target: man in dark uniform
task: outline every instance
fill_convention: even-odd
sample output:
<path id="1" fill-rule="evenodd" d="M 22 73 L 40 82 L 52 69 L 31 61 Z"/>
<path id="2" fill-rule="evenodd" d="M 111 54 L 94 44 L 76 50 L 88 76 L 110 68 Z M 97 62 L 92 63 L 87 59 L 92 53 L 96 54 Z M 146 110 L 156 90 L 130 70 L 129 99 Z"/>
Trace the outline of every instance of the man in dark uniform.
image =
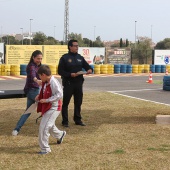
<path id="1" fill-rule="evenodd" d="M 70 40 L 68 43 L 68 48 L 69 52 L 61 57 L 59 62 L 58 71 L 59 75 L 61 75 L 63 87 L 63 96 L 62 115 L 62 125 L 66 127 L 70 126 L 69 125 L 68 116 L 68 107 L 72 94 L 74 97 L 74 116 L 73 120 L 74 120 L 76 125 L 85 126 L 81 119 L 82 119 L 80 112 L 81 112 L 81 108 L 83 96 L 83 83 L 84 81 L 83 74 L 80 74 L 77 72 L 82 71 L 82 68 L 86 70 L 87 74 L 91 74 L 93 70 L 92 69 L 89 64 L 85 61 L 84 57 L 79 54 L 78 53 L 78 41 L 76 40 Z"/>

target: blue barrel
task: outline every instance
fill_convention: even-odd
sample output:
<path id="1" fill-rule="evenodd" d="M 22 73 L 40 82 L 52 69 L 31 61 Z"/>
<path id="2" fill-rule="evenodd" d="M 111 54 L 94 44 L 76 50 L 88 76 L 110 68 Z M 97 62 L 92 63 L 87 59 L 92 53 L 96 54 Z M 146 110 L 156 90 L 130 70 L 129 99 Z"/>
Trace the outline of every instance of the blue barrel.
<path id="1" fill-rule="evenodd" d="M 150 71 L 153 73 L 155 73 L 155 65 L 150 65 Z"/>
<path id="2" fill-rule="evenodd" d="M 93 70 L 93 75 L 94 73 L 94 64 L 90 64 L 90 66 Z"/>
<path id="3" fill-rule="evenodd" d="M 125 64 L 121 65 L 120 66 L 120 73 L 126 73 L 127 65 Z"/>
<path id="4" fill-rule="evenodd" d="M 161 73 L 161 65 L 155 65 L 155 73 Z"/>
<path id="5" fill-rule="evenodd" d="M 119 74 L 120 72 L 120 66 L 121 65 L 118 64 L 114 65 L 114 72 L 115 74 Z"/>
<path id="6" fill-rule="evenodd" d="M 21 64 L 20 67 L 20 75 L 27 75 L 26 70 L 27 64 Z"/>
<path id="7" fill-rule="evenodd" d="M 132 73 L 132 65 L 127 65 L 126 73 Z"/>
<path id="8" fill-rule="evenodd" d="M 166 65 L 161 65 L 161 73 L 165 73 L 166 71 Z"/>
<path id="9" fill-rule="evenodd" d="M 168 91 L 170 91 L 170 76 L 167 75 L 163 77 L 163 90 Z"/>

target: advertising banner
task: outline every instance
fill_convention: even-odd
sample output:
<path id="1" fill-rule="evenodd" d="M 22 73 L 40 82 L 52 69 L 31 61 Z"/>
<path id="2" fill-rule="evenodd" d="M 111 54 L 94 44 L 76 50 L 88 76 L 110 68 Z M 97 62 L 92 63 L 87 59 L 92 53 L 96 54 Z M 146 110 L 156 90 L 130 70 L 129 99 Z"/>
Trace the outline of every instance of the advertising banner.
<path id="1" fill-rule="evenodd" d="M 44 55 L 44 60 L 43 62 L 50 65 L 57 65 L 59 62 L 59 60 L 63 54 L 68 53 L 68 50 L 67 45 L 44 45 L 43 53 Z"/>
<path id="2" fill-rule="evenodd" d="M 105 60 L 105 48 L 85 47 L 79 47 L 78 53 L 84 57 L 86 61 L 90 64 L 103 64 Z"/>
<path id="3" fill-rule="evenodd" d="M 154 64 L 157 65 L 165 65 L 170 64 L 170 50 L 155 50 L 154 55 Z"/>
<path id="4" fill-rule="evenodd" d="M 4 43 L 0 43 L 0 64 L 4 64 Z"/>
<path id="5" fill-rule="evenodd" d="M 33 52 L 33 51 L 38 50 L 42 51 L 42 45 L 6 45 L 6 64 L 28 64 L 28 63 Z"/>
<path id="6" fill-rule="evenodd" d="M 130 48 L 107 48 L 106 51 L 106 56 L 108 65 L 109 63 L 112 64 L 130 64 L 131 50 Z"/>

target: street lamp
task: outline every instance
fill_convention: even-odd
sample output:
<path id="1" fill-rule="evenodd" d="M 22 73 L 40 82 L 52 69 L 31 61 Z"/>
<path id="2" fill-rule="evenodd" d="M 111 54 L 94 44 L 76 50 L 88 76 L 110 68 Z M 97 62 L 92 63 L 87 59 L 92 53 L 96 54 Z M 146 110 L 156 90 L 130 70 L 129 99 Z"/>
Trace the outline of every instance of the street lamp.
<path id="1" fill-rule="evenodd" d="M 135 49 L 136 47 L 136 25 L 137 21 L 135 21 Z"/>
<path id="2" fill-rule="evenodd" d="M 152 42 L 152 24 L 151 26 L 151 44 Z"/>
<path id="3" fill-rule="evenodd" d="M 31 33 L 32 35 L 31 30 L 31 21 L 34 19 L 30 19 L 30 46 L 31 44 Z"/>
<path id="4" fill-rule="evenodd" d="M 2 36 L 3 38 L 2 31 L 2 25 L 1 28 L 1 43 L 3 41 Z"/>
<path id="5" fill-rule="evenodd" d="M 55 30 L 56 26 L 54 26 L 54 40 L 55 38 Z"/>
<path id="6" fill-rule="evenodd" d="M 23 28 L 19 28 L 22 30 L 22 46 L 23 44 Z"/>
<path id="7" fill-rule="evenodd" d="M 95 30 L 96 26 L 94 26 L 94 42 L 95 40 Z"/>

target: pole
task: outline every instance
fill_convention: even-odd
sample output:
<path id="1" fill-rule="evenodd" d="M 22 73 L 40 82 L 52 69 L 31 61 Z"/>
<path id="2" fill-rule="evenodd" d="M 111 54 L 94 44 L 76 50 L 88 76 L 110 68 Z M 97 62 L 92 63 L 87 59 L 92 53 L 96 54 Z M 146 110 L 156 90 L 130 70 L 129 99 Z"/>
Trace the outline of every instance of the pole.
<path id="1" fill-rule="evenodd" d="M 137 21 L 135 21 L 135 49 L 136 47 L 136 25 Z"/>
<path id="2" fill-rule="evenodd" d="M 95 38 L 95 30 L 96 26 L 94 26 L 94 41 L 93 46 L 94 48 Z"/>
<path id="3" fill-rule="evenodd" d="M 31 44 L 31 33 L 32 35 L 31 30 L 31 21 L 34 19 L 30 19 L 30 46 Z"/>
<path id="4" fill-rule="evenodd" d="M 2 31 L 2 25 L 1 27 L 1 42 L 3 42 L 2 36 L 3 38 Z"/>
<path id="5" fill-rule="evenodd" d="M 22 46 L 23 44 L 23 28 L 19 28 L 22 30 Z"/>
<path id="6" fill-rule="evenodd" d="M 152 42 L 152 24 L 151 26 L 151 44 Z"/>
<path id="7" fill-rule="evenodd" d="M 56 26 L 54 26 L 54 40 L 55 38 L 55 30 Z"/>

